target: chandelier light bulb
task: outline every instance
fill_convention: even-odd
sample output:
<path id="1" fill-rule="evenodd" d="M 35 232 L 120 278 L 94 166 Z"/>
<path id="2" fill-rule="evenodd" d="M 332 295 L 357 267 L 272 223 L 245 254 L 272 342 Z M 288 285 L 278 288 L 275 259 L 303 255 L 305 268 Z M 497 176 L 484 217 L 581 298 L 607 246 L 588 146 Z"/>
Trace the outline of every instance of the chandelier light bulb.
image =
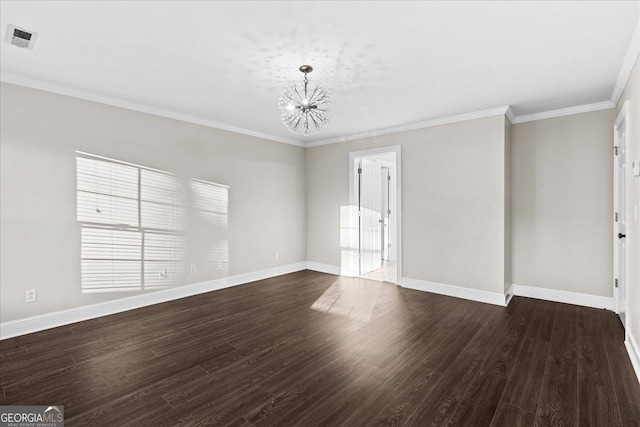
<path id="1" fill-rule="evenodd" d="M 306 136 L 318 132 L 328 122 L 327 105 L 331 102 L 327 89 L 320 85 L 310 83 L 307 74 L 313 71 L 312 67 L 308 65 L 304 65 L 299 68 L 304 75 L 303 82 L 291 82 L 283 91 L 280 97 L 279 106 L 281 113 L 281 121 L 292 133 L 301 133 Z"/>

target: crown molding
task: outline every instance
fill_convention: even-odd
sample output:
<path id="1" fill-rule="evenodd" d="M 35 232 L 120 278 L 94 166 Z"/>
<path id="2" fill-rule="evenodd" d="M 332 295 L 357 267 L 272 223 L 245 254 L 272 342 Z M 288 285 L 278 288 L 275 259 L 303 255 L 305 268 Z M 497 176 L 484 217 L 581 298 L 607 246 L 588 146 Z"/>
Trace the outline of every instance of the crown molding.
<path id="1" fill-rule="evenodd" d="M 354 134 L 315 141 L 305 144 L 306 147 L 312 147 L 338 143 L 367 138 L 380 136 L 425 128 L 447 124 L 507 114 L 510 106 L 501 107 L 473 112 L 440 118 L 381 129 Z"/>
<path id="2" fill-rule="evenodd" d="M 297 141 L 292 139 L 284 138 L 233 126 L 191 115 L 179 113 L 138 103 L 97 94 L 91 92 L 73 89 L 64 86 L 41 82 L 25 77 L 3 72 L 0 76 L 0 81 L 7 83 L 85 100 L 163 117 L 204 126 L 277 142 L 303 147 L 305 146 L 304 142 Z"/>
<path id="3" fill-rule="evenodd" d="M 570 107 L 538 113 L 516 116 L 510 121 L 514 124 L 540 120 L 565 116 L 601 110 L 615 108 L 616 105 L 609 100 L 601 102 Z"/>
<path id="4" fill-rule="evenodd" d="M 508 106 L 507 110 L 505 113 L 505 115 L 510 122 L 511 123 L 513 124 L 516 117 L 514 112 L 511 106 Z"/>
<path id="5" fill-rule="evenodd" d="M 640 17 L 639 20 L 629 44 L 622 66 L 619 73 L 611 96 L 610 101 L 616 107 L 625 88 L 639 54 L 640 54 Z"/>
<path id="6" fill-rule="evenodd" d="M 179 113 L 142 104 L 96 94 L 38 81 L 10 73 L 1 73 L 0 81 L 8 83 L 86 100 L 159 116 L 277 142 L 303 147 L 314 147 L 403 132 L 499 115 L 504 115 L 512 124 L 516 124 L 601 110 L 615 108 L 627 83 L 640 52 L 640 19 L 629 44 L 624 60 L 612 92 L 610 100 L 525 115 L 516 115 L 511 105 L 422 121 L 398 126 L 307 142 L 299 141 L 292 139 L 279 137 L 229 125 L 195 116 Z"/>

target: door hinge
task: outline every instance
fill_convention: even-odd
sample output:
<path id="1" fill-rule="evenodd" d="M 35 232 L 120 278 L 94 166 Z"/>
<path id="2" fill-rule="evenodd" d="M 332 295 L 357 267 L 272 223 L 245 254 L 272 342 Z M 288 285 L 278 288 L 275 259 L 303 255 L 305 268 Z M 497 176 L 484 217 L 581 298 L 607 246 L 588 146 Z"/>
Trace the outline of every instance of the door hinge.
<path id="1" fill-rule="evenodd" d="M 362 174 L 362 169 L 360 166 L 358 169 L 358 174 Z"/>
<path id="2" fill-rule="evenodd" d="M 619 279 L 615 278 L 614 284 L 617 289 L 618 287 L 618 280 Z"/>
<path id="3" fill-rule="evenodd" d="M 388 175 L 387 178 L 388 181 L 392 180 L 391 179 L 390 175 Z"/>
<path id="4" fill-rule="evenodd" d="M 613 146 L 612 148 L 614 151 L 614 155 L 616 155 L 617 157 L 618 153 L 618 146 Z"/>
<path id="5" fill-rule="evenodd" d="M 618 215 L 617 211 L 614 215 L 615 219 L 615 222 L 618 222 Z"/>
<path id="6" fill-rule="evenodd" d="M 389 209 L 387 212 L 388 216 L 389 215 L 391 214 L 391 210 Z"/>

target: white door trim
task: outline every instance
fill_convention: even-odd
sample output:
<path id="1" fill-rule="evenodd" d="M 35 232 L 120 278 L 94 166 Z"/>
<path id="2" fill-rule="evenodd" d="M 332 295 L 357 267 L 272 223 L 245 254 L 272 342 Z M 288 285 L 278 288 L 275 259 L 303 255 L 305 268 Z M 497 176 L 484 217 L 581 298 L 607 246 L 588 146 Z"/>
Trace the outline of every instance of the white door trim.
<path id="1" fill-rule="evenodd" d="M 357 151 L 349 153 L 349 200 L 350 206 L 357 206 L 358 202 L 357 198 L 358 192 L 355 163 L 357 158 L 389 153 L 395 153 L 396 157 L 396 178 L 395 182 L 396 186 L 397 213 L 396 217 L 397 225 L 397 284 L 401 286 L 402 272 L 402 194 L 401 190 L 402 186 L 402 175 L 401 170 L 402 166 L 401 157 L 401 145 L 391 146 L 373 149 Z"/>
<path id="2" fill-rule="evenodd" d="M 614 265 L 612 282 L 614 301 L 614 309 L 616 313 L 620 313 L 619 300 L 619 288 L 615 288 L 615 280 L 617 276 L 618 256 L 618 226 L 613 216 L 613 233 L 614 257 L 613 261 Z M 626 136 L 624 142 L 627 149 L 627 143 L 630 117 L 629 113 L 629 101 L 625 101 L 614 123 L 614 146 L 617 146 L 620 126 L 624 120 L 625 128 L 625 134 Z M 613 191 L 614 195 L 613 208 L 614 215 L 618 208 L 619 202 L 619 193 L 618 188 L 619 186 L 618 169 L 619 156 L 613 155 L 614 179 L 614 187 Z M 628 293 L 628 279 L 629 259 L 627 250 L 625 256 L 625 269 L 624 280 L 617 286 L 624 287 L 625 303 L 624 311 L 628 324 L 628 310 L 629 306 Z M 629 188 L 628 177 L 624 177 L 626 181 L 624 198 L 629 201 Z M 624 215 L 627 222 L 630 220 L 628 203 L 624 203 L 625 209 Z"/>

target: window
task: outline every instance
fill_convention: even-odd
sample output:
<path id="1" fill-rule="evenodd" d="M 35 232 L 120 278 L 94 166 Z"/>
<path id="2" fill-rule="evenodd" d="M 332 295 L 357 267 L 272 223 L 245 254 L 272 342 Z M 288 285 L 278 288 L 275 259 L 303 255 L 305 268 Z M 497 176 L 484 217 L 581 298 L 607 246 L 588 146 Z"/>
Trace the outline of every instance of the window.
<path id="1" fill-rule="evenodd" d="M 84 153 L 77 153 L 77 216 L 81 229 L 81 287 L 83 293 L 112 292 L 151 290 L 175 286 L 183 278 L 186 267 L 185 217 L 186 213 L 184 180 L 174 174 Z M 228 187 L 204 181 L 191 179 L 189 183 L 193 196 L 194 212 L 204 220 L 213 222 L 216 226 L 226 228 L 228 212 Z M 220 265 L 220 256 L 215 262 Z"/>

